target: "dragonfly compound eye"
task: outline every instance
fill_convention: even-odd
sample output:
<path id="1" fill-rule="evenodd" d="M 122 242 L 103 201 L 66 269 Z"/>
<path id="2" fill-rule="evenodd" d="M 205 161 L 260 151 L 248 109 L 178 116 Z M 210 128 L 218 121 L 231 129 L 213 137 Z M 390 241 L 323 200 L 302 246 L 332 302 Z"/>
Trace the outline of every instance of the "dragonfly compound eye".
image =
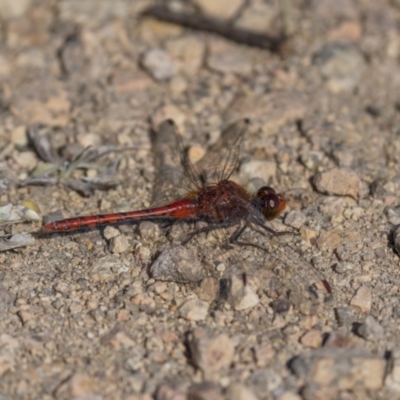
<path id="1" fill-rule="evenodd" d="M 257 197 L 261 200 L 262 206 L 262 211 L 264 215 L 267 220 L 271 220 L 279 216 L 283 211 L 286 205 L 286 203 L 282 195 L 275 192 L 275 190 L 270 187 L 265 186 L 259 189 L 257 193 Z"/>

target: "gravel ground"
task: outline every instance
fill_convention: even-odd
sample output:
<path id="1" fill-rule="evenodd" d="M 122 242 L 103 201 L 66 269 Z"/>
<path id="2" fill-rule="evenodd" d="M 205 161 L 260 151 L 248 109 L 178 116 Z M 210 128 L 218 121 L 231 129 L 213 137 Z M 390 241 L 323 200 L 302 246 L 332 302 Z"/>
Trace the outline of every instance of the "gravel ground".
<path id="1" fill-rule="evenodd" d="M 127 399 L 131 400 L 400 399 L 399 287 L 400 215 L 397 195 L 400 191 L 400 4 L 398 0 L 285 0 L 200 0 L 169 2 L 170 9 L 162 9 L 164 20 L 185 13 L 181 25 L 142 15 L 154 2 L 142 0 L 0 0 L 0 201 L 1 238 L 0 269 L 0 399 Z M 273 186 L 287 198 L 288 210 L 275 225 L 276 229 L 297 230 L 301 233 L 272 239 L 252 230 L 245 233 L 245 240 L 267 247 L 267 252 L 251 247 L 223 247 L 228 233 L 219 231 L 199 235 L 183 247 L 179 240 L 194 227 L 183 225 L 168 227 L 150 221 L 65 234 L 32 237 L 25 234 L 40 230 L 42 221 L 14 223 L 44 215 L 54 218 L 138 209 L 150 206 L 156 174 L 150 131 L 166 118 L 174 119 L 193 160 L 199 159 L 218 138 L 222 125 L 246 117 L 252 121 L 233 179 L 252 191 L 262 183 Z M 324 278 L 330 283 L 331 295 L 320 281 Z"/>

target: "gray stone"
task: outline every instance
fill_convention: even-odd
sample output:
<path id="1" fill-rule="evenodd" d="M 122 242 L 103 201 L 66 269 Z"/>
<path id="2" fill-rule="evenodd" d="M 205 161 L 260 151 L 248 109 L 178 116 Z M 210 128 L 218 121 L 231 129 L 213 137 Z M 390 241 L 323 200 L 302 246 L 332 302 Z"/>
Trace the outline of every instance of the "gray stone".
<path id="1" fill-rule="evenodd" d="M 370 288 L 366 286 L 360 286 L 362 287 L 358 288 L 355 294 L 351 300 L 350 305 L 359 309 L 363 312 L 368 313 L 370 312 L 372 305 L 372 297 L 371 288 Z"/>
<path id="2" fill-rule="evenodd" d="M 167 281 L 184 282 L 196 282 L 201 280 L 204 276 L 204 270 L 199 261 L 193 253 L 185 247 L 178 245 L 163 250 L 155 262 L 151 265 L 150 270 L 151 276 L 155 279 Z"/>
<path id="3" fill-rule="evenodd" d="M 198 367 L 206 374 L 211 374 L 229 367 L 233 360 L 234 352 L 234 345 L 230 338 L 226 334 L 221 334 L 216 336 L 210 335 L 203 329 L 197 328 L 189 335 L 189 346 L 193 363 Z"/>
<path id="4" fill-rule="evenodd" d="M 142 65 L 149 71 L 153 78 L 159 81 L 167 80 L 175 76 L 178 72 L 178 66 L 176 62 L 172 59 L 168 52 L 162 49 L 157 48 L 148 51 L 143 55 L 142 60 Z"/>
<path id="5" fill-rule="evenodd" d="M 359 335 L 365 339 L 370 341 L 374 341 L 383 337 L 384 333 L 384 329 L 383 328 L 375 318 L 371 316 L 367 316 L 363 323 L 358 327 L 357 332 Z"/>
<path id="6" fill-rule="evenodd" d="M 220 387 L 216 383 L 209 381 L 204 381 L 199 383 L 195 383 L 190 386 L 188 390 L 187 397 L 188 400 L 223 400 Z"/>
<path id="7" fill-rule="evenodd" d="M 182 304 L 179 309 L 179 315 L 187 320 L 198 321 L 204 320 L 207 317 L 208 313 L 209 304 L 207 302 L 197 299 L 189 299 Z"/>
<path id="8" fill-rule="evenodd" d="M 122 261 L 114 256 L 110 255 L 101 258 L 95 262 L 91 268 L 90 272 L 91 278 L 95 281 L 110 281 L 116 279 L 118 275 L 124 272 L 128 272 L 128 269 Z"/>
<path id="9" fill-rule="evenodd" d="M 355 47 L 347 44 L 331 42 L 324 45 L 322 49 L 317 53 L 314 59 L 315 62 L 319 67 L 322 77 L 326 79 L 328 88 L 335 93 L 353 90 L 359 83 L 361 79 L 363 70 L 365 70 L 365 62 L 363 57 L 359 50 Z"/>
<path id="10" fill-rule="evenodd" d="M 305 380 L 306 384 L 314 384 L 326 387 L 333 387 L 337 390 L 351 390 L 358 387 L 362 387 L 367 389 L 376 390 L 382 387 L 386 368 L 386 363 L 384 357 L 378 355 L 374 355 L 363 349 L 324 348 L 315 350 L 297 357 L 291 364 L 291 368 L 298 377 Z"/>
<path id="11" fill-rule="evenodd" d="M 269 393 L 274 391 L 279 388 L 282 384 L 282 379 L 278 373 L 268 368 L 264 368 L 266 369 L 261 369 L 254 371 L 249 380 L 249 385 L 254 391 L 258 396 L 263 397 L 265 393 Z"/>

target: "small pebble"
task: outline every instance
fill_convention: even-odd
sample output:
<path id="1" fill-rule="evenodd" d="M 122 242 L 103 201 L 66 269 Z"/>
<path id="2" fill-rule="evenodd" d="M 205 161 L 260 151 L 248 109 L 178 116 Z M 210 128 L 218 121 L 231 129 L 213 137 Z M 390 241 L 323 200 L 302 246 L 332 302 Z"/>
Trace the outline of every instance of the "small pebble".
<path id="1" fill-rule="evenodd" d="M 203 13 L 208 15 L 211 17 L 223 20 L 228 20 L 234 16 L 244 4 L 244 0 L 221 0 L 217 1 L 209 0 L 194 0 L 194 2 L 200 9 Z"/>
<path id="2" fill-rule="evenodd" d="M 360 179 L 356 172 L 347 168 L 332 168 L 316 175 L 313 180 L 317 190 L 322 193 L 325 193 L 330 195 L 349 196 L 357 200 L 364 197 L 368 193 L 366 184 Z"/>
<path id="3" fill-rule="evenodd" d="M 242 163 L 240 167 L 239 174 L 241 181 L 246 182 L 251 179 L 258 178 L 262 179 L 263 182 L 267 183 L 276 176 L 276 163 L 271 161 L 253 159 Z"/>
<path id="4" fill-rule="evenodd" d="M 61 281 L 61 280 L 57 282 L 53 287 L 55 291 L 64 294 L 69 293 L 71 289 L 71 284 L 67 283 L 69 282 Z"/>
<path id="5" fill-rule="evenodd" d="M 340 328 L 330 332 L 326 339 L 324 343 L 324 348 L 332 348 L 339 349 L 341 348 L 348 349 L 360 347 L 362 346 L 361 341 L 358 337 L 351 332 L 349 332 L 348 328 Z"/>
<path id="6" fill-rule="evenodd" d="M 321 348 L 302 354 L 294 359 L 291 363 L 290 367 L 296 375 L 303 380 L 308 385 L 320 385 L 327 389 L 332 388 L 336 390 L 353 390 L 359 387 L 372 390 L 377 390 L 382 387 L 386 369 L 386 362 L 383 356 L 371 354 L 367 350 L 354 348 L 353 349 L 327 348 Z"/>
<path id="7" fill-rule="evenodd" d="M 351 300 L 350 303 L 351 306 L 359 308 L 362 312 L 367 313 L 369 313 L 371 309 L 372 305 L 372 295 L 371 290 L 369 287 L 365 286 L 361 286 Z"/>
<path id="8" fill-rule="evenodd" d="M 304 119 L 307 111 L 307 99 L 303 93 L 292 91 L 277 90 L 260 95 L 253 93 L 248 93 L 237 96 L 226 112 L 226 121 L 236 121 L 240 118 L 246 117 L 251 119 L 254 122 L 260 125 L 262 138 L 266 138 L 277 133 L 281 127 L 292 121 L 300 120 Z"/>
<path id="9" fill-rule="evenodd" d="M 248 4 L 246 8 L 241 12 L 239 18 L 235 22 L 235 26 L 239 28 L 245 29 L 263 34 L 266 34 L 271 28 L 271 24 L 273 24 L 273 19 L 278 17 L 277 15 L 278 7 L 274 7 L 271 3 L 267 3 L 260 1 L 255 1 Z"/>
<path id="10" fill-rule="evenodd" d="M 108 225 L 104 230 L 103 233 L 103 237 L 104 235 L 105 239 L 109 240 L 115 237 L 120 234 L 120 231 L 116 228 L 112 226 Z"/>
<path id="11" fill-rule="evenodd" d="M 178 245 L 163 250 L 159 256 L 151 266 L 150 271 L 152 277 L 159 280 L 182 282 L 198 282 L 204 277 L 204 271 L 203 267 L 195 255 L 185 247 Z"/>
<path id="12" fill-rule="evenodd" d="M 230 400 L 259 400 L 256 396 L 250 389 L 243 385 L 239 383 L 234 383 L 230 384 L 226 391 L 226 397 Z"/>
<path id="13" fill-rule="evenodd" d="M 173 97 L 174 96 L 178 96 L 186 91 L 188 87 L 188 83 L 186 79 L 180 75 L 175 75 L 177 76 L 172 77 L 169 82 L 169 89 Z"/>
<path id="14" fill-rule="evenodd" d="M 25 146 L 28 144 L 28 140 L 26 126 L 22 125 L 19 125 L 11 131 L 10 138 L 11 142 L 15 145 L 21 146 Z"/>
<path id="15" fill-rule="evenodd" d="M 362 36 L 362 25 L 361 21 L 344 21 L 337 27 L 336 27 L 329 32 L 329 40 L 338 42 L 339 41 L 346 41 L 355 43 L 359 42 Z"/>
<path id="16" fill-rule="evenodd" d="M 181 110 L 176 106 L 172 104 L 167 104 L 167 105 L 160 107 L 155 112 L 151 117 L 151 121 L 153 129 L 155 130 L 159 129 L 160 124 L 165 121 L 169 119 L 173 120 L 177 128 L 179 134 L 185 134 L 185 123 L 187 118 L 187 114 Z"/>
<path id="17" fill-rule="evenodd" d="M 91 278 L 95 281 L 109 281 L 113 280 L 120 274 L 129 270 L 125 265 L 120 259 L 114 256 L 110 255 L 101 258 L 96 261 L 92 266 L 90 270 L 90 274 Z"/>
<path id="18" fill-rule="evenodd" d="M 32 1 L 30 0 L 17 0 L 19 1 L 11 0 L 1 0 L 0 3 L 0 16 L 5 19 L 9 19 L 21 17 L 24 13 L 26 13 L 31 5 Z"/>
<path id="19" fill-rule="evenodd" d="M 152 286 L 153 289 L 155 293 L 159 294 L 164 293 L 167 289 L 167 284 L 164 282 L 155 282 Z"/>
<path id="20" fill-rule="evenodd" d="M 293 392 L 287 391 L 285 391 L 277 397 L 276 396 L 276 400 L 302 400 L 302 397 L 299 397 L 301 396 Z"/>
<path id="21" fill-rule="evenodd" d="M 267 368 L 263 369 L 259 369 L 253 372 L 249 379 L 249 385 L 259 397 L 264 397 L 265 393 L 270 393 L 276 390 L 281 386 L 282 382 L 282 377 L 278 373 L 271 369 Z"/>
<path id="22" fill-rule="evenodd" d="M 217 296 L 219 286 L 218 285 L 218 281 L 216 278 L 212 277 L 204 277 L 206 278 L 202 279 L 199 285 L 194 291 L 200 300 L 201 300 L 208 302 L 212 302 Z"/>
<path id="23" fill-rule="evenodd" d="M 286 299 L 281 298 L 273 301 L 272 300 L 271 306 L 274 313 L 281 314 L 286 313 L 290 308 L 290 302 Z"/>
<path id="24" fill-rule="evenodd" d="M 194 164 L 204 157 L 204 156 L 206 152 L 204 148 L 200 146 L 191 146 L 188 150 L 188 152 L 189 160 Z"/>
<path id="25" fill-rule="evenodd" d="M 77 135 L 77 142 L 85 148 L 91 146 L 95 147 L 99 147 L 101 143 L 101 136 L 95 133 L 91 132 L 87 133 L 82 133 Z"/>
<path id="26" fill-rule="evenodd" d="M 203 63 L 204 55 L 206 50 L 206 46 L 205 42 L 195 35 L 189 35 L 188 34 L 169 40 L 166 44 L 166 48 L 168 52 L 174 59 L 178 61 L 180 69 L 186 76 L 192 76 L 197 74 Z M 172 78 L 170 83 L 171 85 L 175 84 L 172 81 L 178 78 L 182 81 L 177 85 L 182 86 L 182 84 L 186 87 L 188 83 L 182 76 L 177 75 Z"/>
<path id="27" fill-rule="evenodd" d="M 400 225 L 400 207 L 386 207 L 385 210 L 385 214 L 388 221 L 389 222 L 394 225 Z"/>
<path id="28" fill-rule="evenodd" d="M 334 271 L 339 274 L 343 274 L 352 270 L 353 266 L 354 265 L 350 262 L 346 261 L 339 261 L 334 267 Z"/>
<path id="29" fill-rule="evenodd" d="M 322 337 L 321 332 L 317 331 L 319 330 L 312 329 L 308 331 L 300 338 L 300 342 L 305 346 L 312 348 L 317 348 L 321 346 L 322 344 Z"/>
<path id="30" fill-rule="evenodd" d="M 34 169 L 38 162 L 38 159 L 35 153 L 31 151 L 26 151 L 22 152 L 19 152 L 15 153 L 13 157 L 18 166 L 25 169 L 30 170 Z"/>
<path id="31" fill-rule="evenodd" d="M 161 352 L 164 351 L 164 345 L 162 340 L 160 336 L 156 335 L 152 335 L 154 336 L 149 336 L 146 338 L 145 347 L 148 352 L 155 351 Z"/>
<path id="32" fill-rule="evenodd" d="M 357 332 L 361 337 L 365 339 L 370 341 L 374 341 L 383 337 L 384 333 L 384 329 L 383 328 L 375 318 L 369 315 L 370 316 L 367 316 L 363 323 L 358 327 Z"/>
<path id="33" fill-rule="evenodd" d="M 334 93 L 338 93 L 344 91 L 350 91 L 357 87 L 361 78 L 363 70 L 365 70 L 365 62 L 362 55 L 356 46 L 335 42 L 328 42 L 317 54 L 314 59 L 315 63 L 319 66 L 322 77 L 326 79 L 328 88 Z"/>
<path id="34" fill-rule="evenodd" d="M 326 231 L 322 231 L 317 240 L 316 241 L 317 246 L 320 248 L 328 247 L 332 249 L 335 249 L 342 245 L 351 244 L 355 243 L 361 240 L 359 231 L 346 230 L 340 229 L 333 229 Z"/>
<path id="35" fill-rule="evenodd" d="M 214 71 L 226 74 L 233 73 L 246 76 L 250 75 L 253 69 L 253 65 L 250 58 L 245 57 L 241 49 L 221 41 L 212 41 L 210 43 L 211 47 L 207 59 L 207 66 Z"/>
<path id="36" fill-rule="evenodd" d="M 71 397 L 75 398 L 80 397 L 89 397 L 90 395 L 94 395 L 97 391 L 97 386 L 94 380 L 84 373 L 76 373 L 69 379 L 69 385 Z"/>
<path id="37" fill-rule="evenodd" d="M 354 258 L 359 252 L 359 250 L 356 245 L 357 244 L 351 243 L 349 243 L 344 245 L 337 248 L 336 250 L 336 254 L 339 260 L 340 260 L 335 269 L 336 272 L 341 273 L 338 271 L 342 271 L 345 267 L 347 271 L 351 269 L 351 262 Z M 346 262 L 346 265 L 341 263 Z"/>
<path id="38" fill-rule="evenodd" d="M 305 223 L 307 218 L 306 217 L 301 211 L 290 211 L 285 217 L 284 221 L 286 225 L 290 226 L 296 229 L 300 229 L 304 223 Z"/>
<path id="39" fill-rule="evenodd" d="M 229 304 L 236 310 L 239 311 L 254 307 L 260 302 L 258 295 L 244 282 L 243 278 L 233 275 L 228 279 L 227 284 L 228 292 L 223 296 L 226 296 Z"/>
<path id="40" fill-rule="evenodd" d="M 209 381 L 204 381 L 202 382 L 193 384 L 189 387 L 187 395 L 187 400 L 223 400 L 220 387 L 216 383 Z"/>
<path id="41" fill-rule="evenodd" d="M 153 78 L 159 81 L 167 80 L 175 76 L 178 72 L 178 66 L 176 62 L 172 59 L 168 52 L 162 49 L 156 48 L 146 52 L 143 57 L 142 62 L 143 66 L 149 71 Z"/>
<path id="42" fill-rule="evenodd" d="M 256 359 L 257 368 L 258 367 L 266 367 L 271 361 L 275 355 L 275 351 L 270 343 L 266 342 L 259 345 L 254 348 L 254 355 Z"/>
<path id="43" fill-rule="evenodd" d="M 322 201 L 321 205 L 319 207 L 319 211 L 323 214 L 327 216 L 341 216 L 348 205 L 347 199 L 341 197 L 331 196 L 329 197 L 325 197 Z"/>
<path id="44" fill-rule="evenodd" d="M 183 318 L 193 321 L 200 321 L 206 319 L 207 315 L 208 315 L 209 303 L 198 299 L 189 299 L 182 304 L 179 309 L 179 315 Z"/>
<path id="45" fill-rule="evenodd" d="M 197 327 L 189 336 L 189 346 L 193 363 L 202 370 L 206 374 L 215 372 L 229 367 L 233 360 L 234 352 L 234 345 L 230 338 L 226 334 L 221 334 L 216 336 L 208 335 L 205 330 Z"/>
<path id="46" fill-rule="evenodd" d="M 323 152 L 319 151 L 309 151 L 301 154 L 301 161 L 307 169 L 313 171 L 315 170 L 322 165 L 325 158 L 325 154 Z"/>
<path id="47" fill-rule="evenodd" d="M 114 254 L 120 254 L 126 252 L 130 247 L 130 239 L 128 236 L 124 235 L 117 235 L 110 240 L 109 247 L 110 251 Z"/>
<path id="48" fill-rule="evenodd" d="M 28 309 L 24 309 L 17 312 L 17 314 L 21 321 L 24 325 L 35 317 L 34 313 L 32 312 Z"/>
<path id="49" fill-rule="evenodd" d="M 159 385 L 156 391 L 155 400 L 187 400 L 186 389 L 185 385 L 180 384 L 175 382 L 166 382 Z"/>
<path id="50" fill-rule="evenodd" d="M 316 239 L 318 237 L 319 233 L 317 230 L 311 229 L 303 225 L 304 226 L 301 226 L 299 231 L 302 239 L 310 243 L 311 241 Z"/>
<path id="51" fill-rule="evenodd" d="M 141 238 L 148 241 L 151 240 L 155 240 L 159 237 L 161 233 L 161 229 L 159 225 L 159 224 L 149 221 L 144 221 L 139 224 L 138 229 Z"/>
<path id="52" fill-rule="evenodd" d="M 356 319 L 356 318 L 353 311 L 350 307 L 340 306 L 342 307 L 337 307 L 335 310 L 335 315 L 338 322 L 339 326 L 344 326 L 349 327 L 353 324 Z"/>

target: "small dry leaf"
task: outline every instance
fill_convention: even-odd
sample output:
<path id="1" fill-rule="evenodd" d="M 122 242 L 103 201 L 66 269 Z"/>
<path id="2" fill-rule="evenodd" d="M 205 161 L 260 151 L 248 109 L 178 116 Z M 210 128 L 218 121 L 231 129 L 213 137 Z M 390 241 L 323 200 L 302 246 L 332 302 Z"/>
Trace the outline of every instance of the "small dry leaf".
<path id="1" fill-rule="evenodd" d="M 24 221 L 41 220 L 39 208 L 34 203 L 30 201 L 26 201 L 25 203 L 30 206 L 22 205 L 13 205 L 10 203 L 4 206 L 0 207 L 0 225 L 3 225 L 19 223 Z"/>
<path id="2" fill-rule="evenodd" d="M 28 136 L 33 148 L 37 155 L 42 161 L 53 164 L 59 164 L 61 161 L 59 157 L 53 151 L 51 147 L 50 143 L 45 136 L 39 134 L 39 129 L 38 125 L 34 125 L 34 126 L 30 128 L 28 132 Z"/>
<path id="3" fill-rule="evenodd" d="M 20 247 L 29 246 L 27 245 L 32 245 L 36 242 L 35 241 L 34 237 L 30 234 L 24 233 L 19 233 L 21 234 L 10 235 L 0 236 L 0 251 L 4 251 L 9 250 Z"/>
<path id="4" fill-rule="evenodd" d="M 100 181 L 102 180 L 80 180 L 77 179 L 66 182 L 65 185 L 68 187 L 79 193 L 85 197 L 89 197 L 93 195 L 95 190 L 106 190 L 117 187 L 118 183 L 114 181 L 108 180 Z"/>
<path id="5" fill-rule="evenodd" d="M 58 182 L 58 178 L 31 178 L 33 179 L 28 179 L 21 182 L 19 184 L 20 187 L 35 185 L 40 186 L 49 186 L 56 185 Z"/>
<path id="6" fill-rule="evenodd" d="M 60 167 L 58 165 L 50 163 L 40 163 L 33 171 L 31 175 L 34 178 L 38 178 L 42 177 L 47 174 L 50 174 L 57 171 Z"/>
<path id="7" fill-rule="evenodd" d="M 21 205 L 29 209 L 33 210 L 36 214 L 40 214 L 40 210 L 36 203 L 33 202 L 29 200 L 25 200 L 23 201 L 22 201 Z"/>

